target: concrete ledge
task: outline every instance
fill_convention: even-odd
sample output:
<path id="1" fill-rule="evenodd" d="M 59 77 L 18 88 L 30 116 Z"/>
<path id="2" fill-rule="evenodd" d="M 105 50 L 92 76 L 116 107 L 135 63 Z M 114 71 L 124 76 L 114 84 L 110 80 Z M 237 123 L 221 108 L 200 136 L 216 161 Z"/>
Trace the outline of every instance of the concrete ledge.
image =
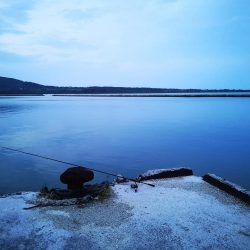
<path id="1" fill-rule="evenodd" d="M 249 249 L 250 209 L 242 202 L 235 202 L 235 198 L 216 188 L 211 188 L 201 177 L 193 176 L 157 180 L 155 189 L 139 183 L 138 193 L 131 189 L 132 182 L 123 183 L 112 186 L 111 198 L 104 201 L 98 200 L 83 207 L 79 200 L 72 199 L 61 201 L 60 206 L 42 207 L 27 210 L 23 209 L 42 202 L 49 202 L 50 200 L 42 198 L 36 193 L 27 192 L 20 195 L 9 196 L 0 200 L 0 249 L 81 249 L 85 250 L 106 249 L 112 250 L 123 249 L 190 249 L 196 250 L 205 249 L 215 250 L 220 249 Z"/>
<path id="2" fill-rule="evenodd" d="M 235 184 L 224 179 L 213 174 L 207 174 L 202 177 L 204 181 L 205 181 L 214 186 L 236 197 L 250 205 L 250 192 Z"/>
<path id="3" fill-rule="evenodd" d="M 188 176 L 193 175 L 193 173 L 192 169 L 188 168 L 174 168 L 170 169 L 162 169 L 150 170 L 143 174 L 139 176 L 139 179 L 143 181 L 145 180 L 158 179 L 171 178 L 175 177 Z"/>

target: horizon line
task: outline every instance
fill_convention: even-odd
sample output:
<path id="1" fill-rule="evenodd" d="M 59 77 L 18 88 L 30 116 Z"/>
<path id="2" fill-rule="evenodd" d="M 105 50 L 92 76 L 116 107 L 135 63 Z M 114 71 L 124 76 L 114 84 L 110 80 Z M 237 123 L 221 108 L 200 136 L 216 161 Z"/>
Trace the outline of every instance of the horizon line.
<path id="1" fill-rule="evenodd" d="M 134 88 L 143 89 L 152 89 L 171 90 L 206 90 L 210 91 L 213 90 L 217 91 L 224 90 L 241 91 L 250 91 L 250 89 L 234 88 L 210 88 L 212 89 L 206 88 L 184 88 L 162 87 L 141 87 L 133 86 L 135 87 L 129 86 L 131 87 L 123 86 L 117 86 L 99 85 L 80 86 L 73 86 L 71 85 L 65 86 L 47 85 L 43 83 L 39 83 L 31 81 L 21 80 L 13 77 L 1 76 L 0 77 L 1 78 L 5 78 L 23 82 L 26 83 L 31 83 L 41 85 L 45 87 L 65 88 L 125 88 L 130 89 Z M 1 84 L 1 80 L 0 82 Z"/>

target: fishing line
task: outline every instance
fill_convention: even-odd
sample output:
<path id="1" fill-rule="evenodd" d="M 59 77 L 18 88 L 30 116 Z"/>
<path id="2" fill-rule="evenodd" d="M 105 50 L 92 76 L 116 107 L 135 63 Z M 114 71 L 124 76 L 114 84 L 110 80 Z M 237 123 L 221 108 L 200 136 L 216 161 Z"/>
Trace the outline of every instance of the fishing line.
<path id="1" fill-rule="evenodd" d="M 118 175 L 116 174 L 104 171 L 103 171 L 96 169 L 83 166 L 77 164 L 64 161 L 52 158 L 45 156 L 40 155 L 28 152 L 23 151 L 21 150 L 15 149 L 8 147 L 0 146 L 0 148 L 16 152 L 32 156 L 48 160 L 56 162 L 61 163 L 68 165 L 79 167 L 85 167 L 85 168 L 95 172 L 99 173 L 116 177 L 118 177 Z M 135 182 L 138 182 L 152 187 L 156 187 L 155 186 L 154 184 L 146 183 L 145 182 L 134 179 L 129 178 L 125 177 L 122 178 Z"/>

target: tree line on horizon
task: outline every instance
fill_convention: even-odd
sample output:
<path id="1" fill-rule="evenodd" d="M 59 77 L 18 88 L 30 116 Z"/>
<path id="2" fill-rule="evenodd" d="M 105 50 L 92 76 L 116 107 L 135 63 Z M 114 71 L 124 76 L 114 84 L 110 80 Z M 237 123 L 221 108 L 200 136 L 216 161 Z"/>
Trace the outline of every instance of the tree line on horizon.
<path id="1" fill-rule="evenodd" d="M 4 77 L 0 77 L 0 95 L 10 95 L 15 94 L 19 95 L 32 94 L 36 95 L 51 94 L 118 94 L 147 93 L 188 93 L 211 92 L 239 92 L 244 91 L 250 92 L 250 90 L 230 89 L 187 89 L 165 88 L 160 88 L 138 87 L 113 87 L 109 86 L 103 87 L 98 86 L 84 87 L 66 87 L 48 86 L 35 83 L 23 81 L 11 78 Z"/>

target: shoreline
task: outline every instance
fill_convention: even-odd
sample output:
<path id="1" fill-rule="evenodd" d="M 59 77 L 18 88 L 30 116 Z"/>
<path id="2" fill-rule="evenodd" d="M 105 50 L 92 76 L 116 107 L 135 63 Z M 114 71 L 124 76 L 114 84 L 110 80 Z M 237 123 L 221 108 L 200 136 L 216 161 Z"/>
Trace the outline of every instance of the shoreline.
<path id="1" fill-rule="evenodd" d="M 10 97 L 14 96 L 12 97 L 19 96 L 44 96 L 44 94 L 0 94 L 0 97 L 6 97 L 4 96 L 9 97 L 10 95 Z"/>
<path id="2" fill-rule="evenodd" d="M 128 98 L 129 97 L 146 98 L 150 97 L 169 98 L 173 97 L 174 98 L 225 98 L 250 98 L 250 94 L 0 94 L 0 97 L 15 97 L 44 96 L 48 95 L 56 97 L 124 97 Z"/>
<path id="3" fill-rule="evenodd" d="M 76 94 L 54 94 L 51 96 L 60 97 L 60 96 L 67 97 L 139 97 L 165 97 L 167 98 L 172 97 L 194 98 L 213 97 L 233 98 L 240 97 L 246 98 L 250 98 L 250 94 L 244 94 L 246 95 L 238 94 L 220 94 L 216 95 L 206 94 L 186 94 L 180 95 L 176 94 L 172 95 L 166 94 L 156 94 L 158 95 L 153 94 L 149 95 L 141 94 L 100 94 Z"/>

